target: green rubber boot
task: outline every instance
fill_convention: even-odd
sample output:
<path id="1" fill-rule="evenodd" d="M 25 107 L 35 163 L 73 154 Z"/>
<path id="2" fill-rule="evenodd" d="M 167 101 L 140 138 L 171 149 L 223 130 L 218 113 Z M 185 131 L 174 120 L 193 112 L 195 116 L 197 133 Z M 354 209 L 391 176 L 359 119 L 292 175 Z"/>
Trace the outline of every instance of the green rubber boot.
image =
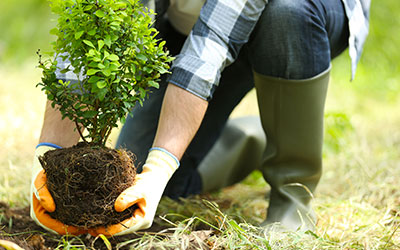
<path id="1" fill-rule="evenodd" d="M 198 170 L 202 179 L 203 188 L 202 191 L 207 192 L 214 191 L 232 185 L 241 181 L 253 171 L 261 166 L 263 155 L 266 145 L 265 135 L 258 116 L 250 116 L 248 117 L 242 117 L 228 120 L 227 124 L 223 130 L 221 135 L 199 166 Z"/>
<path id="2" fill-rule="evenodd" d="M 325 102 L 329 79 L 329 69 L 313 78 L 302 80 L 291 80 L 269 77 L 255 73 L 255 84 L 262 123 L 268 142 L 261 168 L 265 180 L 270 184 L 271 188 L 267 217 L 262 225 L 266 226 L 279 221 L 283 229 L 304 231 L 315 229 L 316 217 L 311 207 L 313 193 L 320 179 L 322 167 L 323 123 Z"/>

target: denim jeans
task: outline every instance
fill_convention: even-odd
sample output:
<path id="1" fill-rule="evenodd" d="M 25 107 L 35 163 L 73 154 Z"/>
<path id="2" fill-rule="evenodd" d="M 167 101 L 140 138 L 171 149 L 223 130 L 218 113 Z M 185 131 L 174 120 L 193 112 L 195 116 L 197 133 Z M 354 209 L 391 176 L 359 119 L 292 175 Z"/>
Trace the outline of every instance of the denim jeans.
<path id="1" fill-rule="evenodd" d="M 347 20 L 341 0 L 270 0 L 248 42 L 242 49 L 237 60 L 223 71 L 219 86 L 215 91 L 202 123 L 197 133 L 181 159 L 181 165 L 169 182 L 163 194 L 173 198 L 185 197 L 192 194 L 199 194 L 202 190 L 202 181 L 197 169 L 202 160 L 216 141 L 221 133 L 231 112 L 247 93 L 254 87 L 253 78 L 253 71 L 264 75 L 288 79 L 308 79 L 326 70 L 334 57 L 340 54 L 346 48 L 349 34 Z M 121 131 L 116 147 L 123 147 L 132 151 L 136 156 L 136 165 L 140 173 L 155 136 L 161 106 L 167 83 L 163 76 L 159 89 L 152 92 L 142 106 L 136 106 L 132 111 L 133 118 L 129 116 Z M 157 22 L 161 37 L 166 40 L 167 46 L 172 54 L 177 54 L 183 44 L 185 37 L 174 30 L 165 18 L 160 18 Z"/>

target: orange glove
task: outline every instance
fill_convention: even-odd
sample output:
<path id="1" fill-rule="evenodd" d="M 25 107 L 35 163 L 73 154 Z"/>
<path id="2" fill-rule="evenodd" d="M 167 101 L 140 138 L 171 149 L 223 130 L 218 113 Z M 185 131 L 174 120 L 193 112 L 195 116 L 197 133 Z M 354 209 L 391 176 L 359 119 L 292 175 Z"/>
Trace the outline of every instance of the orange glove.
<path id="1" fill-rule="evenodd" d="M 108 236 L 117 236 L 132 233 L 139 230 L 149 228 L 152 224 L 159 201 L 169 180 L 175 171 L 179 166 L 179 162 L 176 157 L 164 149 L 158 148 L 152 148 L 150 151 L 145 164 L 141 173 L 137 175 L 134 185 L 122 192 L 117 199 L 115 203 L 115 209 L 117 212 L 121 212 L 135 204 L 138 206 L 131 218 L 129 218 L 119 224 L 93 229 L 89 229 L 89 233 L 94 236 L 101 234 Z"/>
<path id="2" fill-rule="evenodd" d="M 48 189 L 46 184 L 47 178 L 37 157 L 44 155 L 43 154 L 48 151 L 59 147 L 55 145 L 49 144 L 39 144 L 36 149 L 34 158 L 32 171 L 31 194 L 32 194 L 31 199 L 30 214 L 33 220 L 39 225 L 48 231 L 54 233 L 63 235 L 68 234 L 78 235 L 88 232 L 82 229 L 72 226 L 68 226 L 57 220 L 52 218 L 47 212 L 54 212 L 56 208 L 54 201 Z"/>

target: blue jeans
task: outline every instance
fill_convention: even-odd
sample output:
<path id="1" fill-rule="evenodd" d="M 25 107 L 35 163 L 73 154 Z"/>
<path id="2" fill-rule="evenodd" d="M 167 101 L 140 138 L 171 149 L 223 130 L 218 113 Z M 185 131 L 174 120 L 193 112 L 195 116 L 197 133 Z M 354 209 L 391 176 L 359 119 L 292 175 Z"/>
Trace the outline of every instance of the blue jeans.
<path id="1" fill-rule="evenodd" d="M 328 68 L 332 59 L 341 53 L 346 48 L 349 34 L 347 20 L 341 0 L 270 0 L 248 42 L 242 49 L 237 60 L 223 71 L 219 87 L 215 91 L 200 128 L 182 158 L 180 167 L 173 176 L 165 189 L 164 194 L 172 198 L 185 197 L 192 194 L 199 194 L 202 190 L 202 181 L 197 169 L 200 163 L 218 138 L 232 111 L 247 93 L 254 87 L 253 78 L 253 71 L 264 75 L 289 79 L 306 79 L 317 75 Z M 132 151 L 136 156 L 136 165 L 140 173 L 155 135 L 160 110 L 167 83 L 163 76 L 159 89 L 152 92 L 142 106 L 136 106 L 132 111 L 133 117 L 128 117 L 122 129 L 117 142 L 117 147 L 123 147 Z M 185 37 L 174 30 L 165 18 L 161 18 L 156 22 L 162 38 L 166 40 L 167 46 L 172 54 L 177 54 L 183 44 Z"/>

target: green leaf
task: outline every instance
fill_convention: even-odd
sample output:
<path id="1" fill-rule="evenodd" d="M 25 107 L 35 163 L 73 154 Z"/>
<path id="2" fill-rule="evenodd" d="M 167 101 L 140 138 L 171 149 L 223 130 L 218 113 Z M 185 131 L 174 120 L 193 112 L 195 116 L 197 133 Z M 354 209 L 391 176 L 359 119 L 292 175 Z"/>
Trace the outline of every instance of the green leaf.
<path id="1" fill-rule="evenodd" d="M 113 54 L 112 54 L 107 57 L 107 58 L 112 61 L 118 61 L 119 59 L 119 57 L 117 55 Z"/>
<path id="2" fill-rule="evenodd" d="M 116 21 L 114 21 L 109 24 L 112 26 L 119 26 L 120 24 L 120 22 Z"/>
<path id="3" fill-rule="evenodd" d="M 95 69 L 90 69 L 87 71 L 87 75 L 90 75 L 88 76 L 96 74 L 99 70 Z"/>
<path id="4" fill-rule="evenodd" d="M 169 72 L 167 69 L 163 68 L 159 68 L 157 69 L 160 74 L 164 74 Z"/>
<path id="5" fill-rule="evenodd" d="M 92 60 L 96 62 L 101 62 L 102 61 L 100 57 L 96 56 L 95 58 L 94 56 Z"/>
<path id="6" fill-rule="evenodd" d="M 108 58 L 110 54 L 106 49 L 104 52 L 104 57 L 107 58 Z"/>
<path id="7" fill-rule="evenodd" d="M 97 67 L 98 63 L 93 61 L 91 61 L 88 66 L 91 68 L 93 68 Z"/>
<path id="8" fill-rule="evenodd" d="M 150 73 L 154 70 L 152 68 L 145 66 L 143 69 L 143 71 L 147 73 Z"/>
<path id="9" fill-rule="evenodd" d="M 97 66 L 99 69 L 104 69 L 105 67 L 105 65 L 101 63 L 98 63 Z"/>
<path id="10" fill-rule="evenodd" d="M 95 49 L 95 47 L 92 42 L 87 40 L 83 40 L 84 43 L 89 46 Z"/>
<path id="11" fill-rule="evenodd" d="M 92 9 L 93 5 L 87 5 L 84 9 L 84 11 L 87 11 Z"/>
<path id="12" fill-rule="evenodd" d="M 107 77 L 111 75 L 111 70 L 108 68 L 105 69 L 101 72 Z"/>
<path id="13" fill-rule="evenodd" d="M 92 111 L 84 111 L 82 115 L 84 118 L 88 118 L 88 119 L 92 118 L 96 116 L 98 112 L 94 110 L 90 110 Z"/>
<path id="14" fill-rule="evenodd" d="M 59 72 L 62 74 L 65 74 L 71 70 L 67 67 L 68 68 L 65 68 Z"/>
<path id="15" fill-rule="evenodd" d="M 107 95 L 108 90 L 107 88 L 103 88 L 97 93 L 97 97 L 98 97 L 100 101 L 103 101 L 105 97 L 106 93 Z"/>
<path id="16" fill-rule="evenodd" d="M 104 45 L 104 41 L 102 40 L 98 40 L 98 50 L 101 51 L 101 49 L 102 49 Z"/>
<path id="17" fill-rule="evenodd" d="M 91 76 L 88 81 L 88 83 L 94 83 L 99 81 L 103 79 L 102 77 L 96 76 Z"/>
<path id="18" fill-rule="evenodd" d="M 141 54 L 137 54 L 136 57 L 137 58 L 145 62 L 147 61 L 147 57 L 145 55 Z"/>
<path id="19" fill-rule="evenodd" d="M 100 90 L 101 89 L 107 86 L 107 82 L 105 81 L 99 81 L 97 82 L 97 86 Z"/>
<path id="20" fill-rule="evenodd" d="M 119 36 L 118 36 L 114 34 L 114 36 L 113 34 L 111 40 L 115 42 L 117 39 L 118 41 Z"/>
<path id="21" fill-rule="evenodd" d="M 155 81 L 149 81 L 148 84 L 150 86 L 158 89 L 159 88 L 159 84 Z"/>
<path id="22" fill-rule="evenodd" d="M 130 70 L 132 74 L 135 74 L 136 70 L 136 66 L 133 64 L 131 64 Z"/>
<path id="23" fill-rule="evenodd" d="M 96 16 L 100 18 L 102 18 L 107 14 L 102 10 L 97 10 L 95 13 Z"/>
<path id="24" fill-rule="evenodd" d="M 87 55 L 91 56 L 95 56 L 96 55 L 96 51 L 94 49 L 90 49 L 87 53 Z"/>
<path id="25" fill-rule="evenodd" d="M 82 30 L 80 31 L 75 33 L 75 39 L 77 40 L 83 35 L 84 31 Z"/>
<path id="26" fill-rule="evenodd" d="M 78 110 L 81 109 L 80 103 L 76 103 L 74 106 L 74 108 Z"/>
<path id="27" fill-rule="evenodd" d="M 93 29 L 91 30 L 87 33 L 91 36 L 95 35 L 96 33 L 96 29 Z"/>
<path id="28" fill-rule="evenodd" d="M 106 35 L 105 40 L 104 38 L 104 43 L 109 47 L 111 47 L 111 42 L 112 44 L 110 35 Z"/>
<path id="29" fill-rule="evenodd" d="M 56 95 L 58 97 L 65 93 L 64 90 L 61 90 L 57 92 Z"/>
<path id="30" fill-rule="evenodd" d="M 118 69 L 120 67 L 115 64 L 111 64 L 109 68 L 112 70 L 110 71 L 117 71 Z"/>
<path id="31" fill-rule="evenodd" d="M 125 116 L 120 118 L 121 124 L 125 124 L 126 120 L 126 117 Z"/>

